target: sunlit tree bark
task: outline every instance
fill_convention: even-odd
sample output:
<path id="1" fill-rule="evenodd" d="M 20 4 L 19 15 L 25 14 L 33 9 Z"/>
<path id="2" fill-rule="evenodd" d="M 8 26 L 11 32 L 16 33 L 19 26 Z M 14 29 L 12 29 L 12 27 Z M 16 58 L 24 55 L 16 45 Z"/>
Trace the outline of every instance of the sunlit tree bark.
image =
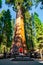
<path id="1" fill-rule="evenodd" d="M 14 43 L 12 45 L 16 44 L 18 48 L 18 50 L 21 46 L 23 48 L 23 52 L 26 53 L 27 53 L 27 49 L 25 36 L 24 27 L 24 19 L 22 7 L 19 6 L 21 5 L 18 5 L 17 10 L 16 18 L 15 29 L 14 39 Z"/>

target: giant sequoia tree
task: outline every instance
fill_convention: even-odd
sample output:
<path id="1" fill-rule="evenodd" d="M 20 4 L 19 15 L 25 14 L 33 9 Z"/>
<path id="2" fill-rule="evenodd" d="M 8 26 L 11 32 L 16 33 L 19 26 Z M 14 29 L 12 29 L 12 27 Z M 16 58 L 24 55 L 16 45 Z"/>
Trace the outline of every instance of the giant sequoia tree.
<path id="1" fill-rule="evenodd" d="M 33 4 L 34 6 L 34 1 L 37 6 L 37 3 L 42 2 L 43 4 L 43 1 L 39 0 L 6 0 L 6 2 L 9 6 L 9 4 L 13 5 L 13 8 L 16 13 L 16 22 L 15 26 L 16 24 L 15 28 L 14 41 L 14 43 L 16 43 L 17 47 L 23 47 L 24 52 L 26 52 L 26 48 L 27 50 L 25 42 L 26 41 L 25 38 L 24 26 L 24 22 L 25 12 L 29 10 L 29 8 L 30 10 Z M 14 44 L 12 44 L 12 48 L 14 45 Z M 31 30 L 31 32 L 32 32 L 32 31 Z M 22 43 L 22 44 L 21 45 L 21 43 Z"/>
<path id="2" fill-rule="evenodd" d="M 27 48 L 26 47 L 25 41 L 26 41 L 25 37 L 24 26 L 24 15 L 25 17 L 24 12 L 25 14 L 26 10 L 30 9 L 33 4 L 32 0 L 6 0 L 6 4 L 7 3 L 12 5 L 13 3 L 13 8 L 16 12 L 16 22 L 15 26 L 16 24 L 15 29 L 14 41 L 18 47 L 22 47 L 24 52 L 26 52 Z M 13 45 L 14 45 L 14 44 L 13 43 Z"/>

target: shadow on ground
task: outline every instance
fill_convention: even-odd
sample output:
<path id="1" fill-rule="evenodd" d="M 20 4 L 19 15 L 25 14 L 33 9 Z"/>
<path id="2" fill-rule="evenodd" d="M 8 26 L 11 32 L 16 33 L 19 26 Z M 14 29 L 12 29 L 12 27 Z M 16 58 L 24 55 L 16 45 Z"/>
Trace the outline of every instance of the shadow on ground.
<path id="1" fill-rule="evenodd" d="M 9 59 L 0 59 L 0 65 L 24 65 L 22 64 L 27 65 L 43 65 L 43 63 L 39 63 L 38 61 L 12 61 Z"/>

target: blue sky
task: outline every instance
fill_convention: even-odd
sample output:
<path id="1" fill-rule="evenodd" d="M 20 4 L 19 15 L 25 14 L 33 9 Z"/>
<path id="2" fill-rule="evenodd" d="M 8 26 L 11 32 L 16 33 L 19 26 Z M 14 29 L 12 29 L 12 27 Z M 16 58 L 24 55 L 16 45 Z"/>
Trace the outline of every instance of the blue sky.
<path id="1" fill-rule="evenodd" d="M 1 7 L 0 12 L 3 10 L 11 9 L 10 10 L 12 17 L 12 18 L 16 18 L 16 14 L 13 10 L 12 7 L 9 6 L 5 4 L 5 0 L 2 0 L 2 9 Z M 30 13 L 34 13 L 34 12 L 38 13 L 40 19 L 43 23 L 43 10 L 40 9 L 40 3 L 36 9 L 35 8 L 33 5 L 32 10 L 30 10 Z"/>

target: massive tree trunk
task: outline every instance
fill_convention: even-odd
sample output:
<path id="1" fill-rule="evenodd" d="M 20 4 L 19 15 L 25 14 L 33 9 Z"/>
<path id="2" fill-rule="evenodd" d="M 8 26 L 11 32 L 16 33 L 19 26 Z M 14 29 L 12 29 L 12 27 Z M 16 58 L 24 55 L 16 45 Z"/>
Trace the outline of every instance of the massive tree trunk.
<path id="1" fill-rule="evenodd" d="M 15 44 L 18 48 L 18 51 L 20 47 L 23 48 L 23 53 L 27 53 L 27 49 L 25 36 L 24 25 L 24 17 L 22 8 L 19 6 L 17 6 L 18 11 L 17 11 L 16 15 L 16 19 L 15 28 L 14 41 L 12 44 L 12 46 L 13 48 Z"/>

